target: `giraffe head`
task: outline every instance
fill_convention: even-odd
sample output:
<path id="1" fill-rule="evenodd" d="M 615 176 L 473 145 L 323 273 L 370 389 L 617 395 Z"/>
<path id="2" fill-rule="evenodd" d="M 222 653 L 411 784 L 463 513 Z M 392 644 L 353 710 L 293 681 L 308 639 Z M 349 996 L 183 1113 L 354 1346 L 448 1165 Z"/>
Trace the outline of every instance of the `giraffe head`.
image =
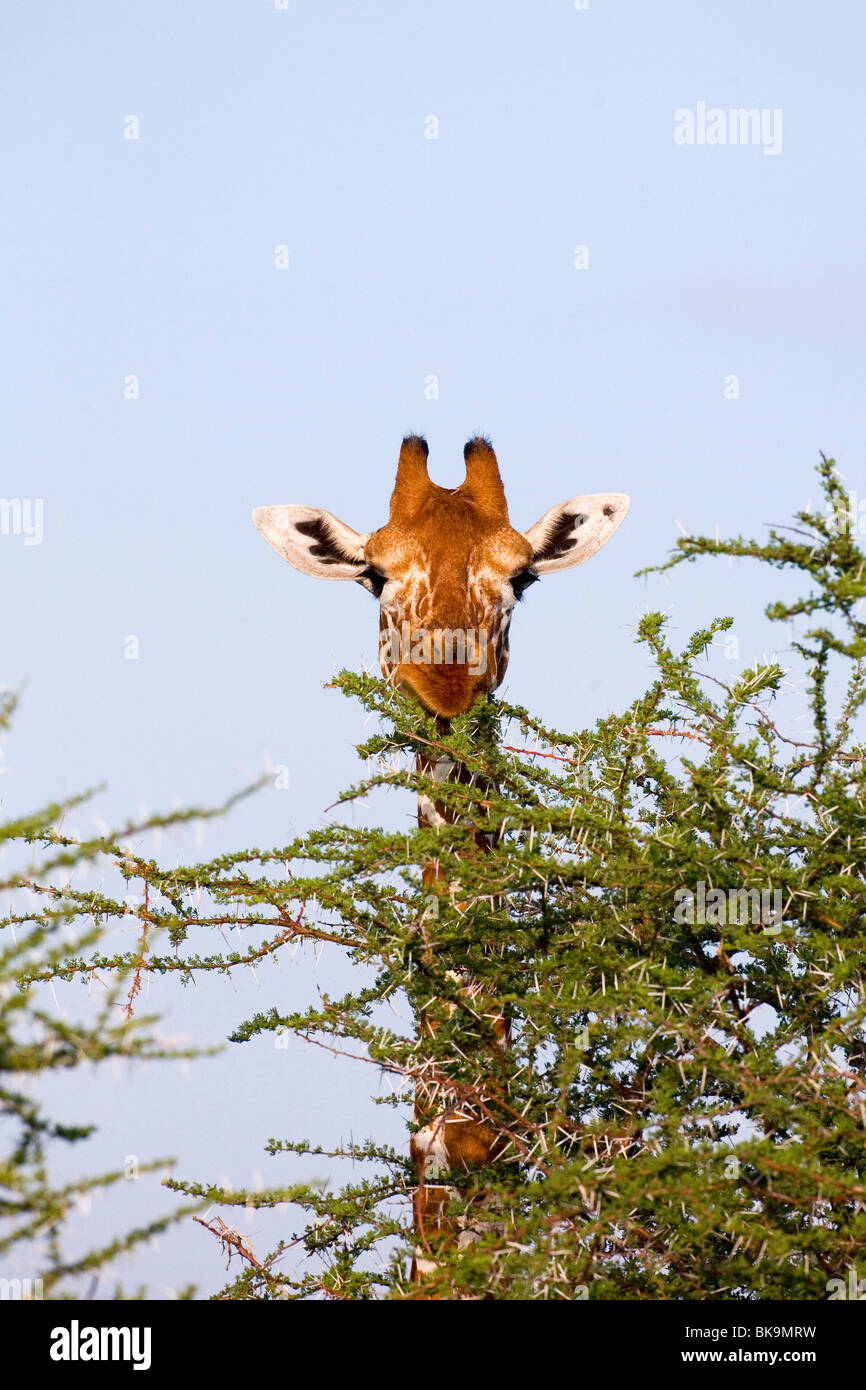
<path id="1" fill-rule="evenodd" d="M 296 569 L 316 577 L 357 581 L 380 601 L 380 660 L 384 674 L 393 683 L 413 692 L 430 712 L 448 718 L 469 708 L 477 696 L 497 688 L 504 676 L 509 655 L 508 634 L 513 605 L 541 575 L 582 564 L 608 540 L 628 512 L 629 498 L 619 492 L 578 496 L 551 508 L 524 534 L 512 528 L 495 453 L 487 440 L 473 437 L 465 447 L 466 478 L 457 489 L 442 488 L 431 481 L 427 471 L 428 443 L 416 435 L 403 439 L 387 524 L 370 534 L 357 533 L 327 511 L 306 506 L 286 505 L 257 508 L 252 514 L 256 526 L 272 547 Z"/>

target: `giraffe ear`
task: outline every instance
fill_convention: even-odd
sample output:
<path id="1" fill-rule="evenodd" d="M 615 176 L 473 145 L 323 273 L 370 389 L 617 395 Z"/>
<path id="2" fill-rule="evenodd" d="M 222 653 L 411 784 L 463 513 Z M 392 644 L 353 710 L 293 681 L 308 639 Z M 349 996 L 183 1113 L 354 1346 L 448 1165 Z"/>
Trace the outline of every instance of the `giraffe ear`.
<path id="1" fill-rule="evenodd" d="M 252 516 L 253 522 L 267 542 L 287 561 L 299 571 L 319 578 L 357 580 L 367 567 L 363 549 L 370 537 L 355 532 L 327 511 L 301 505 L 279 505 L 254 509 Z"/>
<path id="2" fill-rule="evenodd" d="M 532 566 L 541 574 L 577 566 L 588 559 L 608 541 L 625 517 L 630 507 L 630 498 L 617 492 L 575 497 L 550 509 L 525 535 L 533 549 Z"/>

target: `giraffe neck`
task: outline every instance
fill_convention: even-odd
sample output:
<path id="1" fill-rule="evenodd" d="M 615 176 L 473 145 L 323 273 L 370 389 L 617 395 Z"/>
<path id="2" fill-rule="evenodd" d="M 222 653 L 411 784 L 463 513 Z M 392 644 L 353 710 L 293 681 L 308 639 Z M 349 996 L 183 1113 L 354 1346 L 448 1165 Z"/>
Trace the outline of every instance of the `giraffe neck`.
<path id="1" fill-rule="evenodd" d="M 417 815 L 419 827 L 439 828 L 447 824 L 454 824 L 458 818 L 456 814 L 429 794 L 421 793 L 418 797 Z M 453 760 L 446 754 L 435 757 L 419 754 L 416 760 L 416 767 L 418 772 L 438 783 L 445 783 L 452 779 L 457 767 Z"/>
<path id="2" fill-rule="evenodd" d="M 445 1170 L 468 1171 L 486 1165 L 496 1156 L 497 1136 L 494 1128 L 467 1105 L 443 1105 L 433 1089 L 419 1083 L 416 1087 L 415 1118 L 420 1127 L 412 1136 L 410 1148 L 417 1179 L 413 1203 L 416 1242 L 411 1277 L 413 1283 L 421 1284 L 438 1269 L 433 1246 L 463 1249 L 479 1238 L 483 1228 L 468 1217 L 455 1224 L 445 1214 L 456 1189 L 435 1181 Z M 471 776 L 448 756 L 417 755 L 417 771 L 437 783 L 459 780 L 471 781 Z M 439 828 L 459 822 L 460 814 L 430 794 L 418 794 L 418 821 L 420 828 Z M 471 1005 L 477 999 L 482 987 L 468 972 L 446 972 Z M 423 885 L 441 893 L 446 886 L 441 862 L 437 859 L 423 865 Z M 510 1042 L 507 1016 L 498 1010 L 488 1017 L 503 1048 Z M 490 849 L 497 838 L 488 832 L 477 831 L 472 839 L 482 851 Z M 435 1034 L 435 1025 L 427 1021 L 420 1026 Z"/>

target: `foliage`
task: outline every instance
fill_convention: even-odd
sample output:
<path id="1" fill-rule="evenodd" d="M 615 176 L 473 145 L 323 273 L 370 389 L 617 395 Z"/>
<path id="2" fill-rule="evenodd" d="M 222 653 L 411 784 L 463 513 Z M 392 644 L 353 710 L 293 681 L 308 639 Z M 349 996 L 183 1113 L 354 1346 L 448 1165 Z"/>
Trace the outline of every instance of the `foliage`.
<path id="1" fill-rule="evenodd" d="M 800 513 L 794 541 L 773 530 L 766 543 L 684 538 L 666 568 L 707 555 L 745 556 L 798 573 L 807 596 L 766 609 L 776 622 L 820 614 L 823 623 L 792 642 L 793 656 L 805 665 L 811 730 L 790 738 L 767 713 L 786 673 L 775 659 L 726 683 L 701 668 L 702 655 L 732 620 L 714 621 L 676 652 L 657 613 L 645 615 L 637 635 L 655 660 L 656 679 L 630 708 L 576 734 L 548 730 L 523 709 L 487 700 L 444 732 L 412 702 L 370 676 L 342 674 L 336 685 L 379 716 L 383 728 L 359 750 L 378 765 L 341 800 L 360 798 L 381 784 L 434 794 L 460 814 L 459 824 L 407 834 L 334 825 L 266 855 L 232 857 L 205 870 L 218 896 L 230 883 L 249 909 L 270 904 L 276 925 L 344 948 L 359 967 L 356 991 L 287 1015 L 273 1010 L 238 1027 L 236 1042 L 279 1028 L 371 1062 L 395 1080 L 390 1103 L 403 1106 L 412 1088 L 496 1124 L 502 1155 L 487 1171 L 452 1175 L 455 1212 L 487 1220 L 486 1236 L 459 1252 L 445 1250 L 423 1293 L 521 1298 L 825 1297 L 827 1282 L 861 1258 L 866 1232 L 864 1045 L 864 764 L 854 727 L 864 699 L 866 561 L 845 521 L 845 494 L 831 462 L 821 461 L 827 512 Z M 246 1269 L 233 1294 L 407 1296 L 408 1197 L 414 1178 L 406 1156 L 369 1142 L 340 1150 L 372 1173 L 335 1193 L 303 1184 L 270 1195 L 299 1203 L 310 1215 L 301 1243 L 314 1259 L 298 1277 Z M 441 787 L 415 769 L 414 754 L 439 751 L 471 775 Z M 401 997 L 437 1028 L 396 1030 L 382 1003 Z M 834 660 L 846 670 L 847 692 L 835 711 L 827 683 Z M 503 1053 L 492 1021 L 504 1005 L 512 1017 L 513 1046 Z M 320 1153 L 302 1141 L 271 1140 L 273 1153 Z M 420 864 L 441 866 L 435 893 L 421 881 Z M 500 837 L 488 852 L 479 847 L 473 825 Z M 458 981 L 469 974 L 481 991 L 471 1000 Z M 267 872 L 276 860 L 288 866 L 277 884 Z"/>
<path id="2" fill-rule="evenodd" d="M 59 1145 L 80 1146 L 94 1133 L 93 1125 L 61 1123 L 51 1118 L 38 1096 L 39 1082 L 50 1075 L 116 1059 L 174 1059 L 197 1055 L 194 1051 L 167 1050 L 154 1039 L 154 1017 L 133 1018 L 133 1008 L 157 929 L 148 917 L 147 863 L 136 858 L 129 845 L 140 834 L 212 813 L 194 810 L 150 819 L 81 843 L 62 831 L 63 818 L 87 800 L 87 794 L 0 824 L 0 854 L 24 853 L 27 863 L 0 873 L 0 890 L 7 904 L 0 918 L 0 1270 L 7 1296 L 68 1297 L 85 1288 L 93 1291 L 95 1274 L 107 1270 L 118 1257 L 169 1228 L 197 1206 L 186 1204 L 97 1246 L 73 1254 L 69 1246 L 82 1244 L 74 1225 L 93 1190 L 114 1188 L 133 1177 L 164 1170 L 173 1160 L 162 1158 L 61 1183 L 52 1173 L 51 1156 Z M 145 894 L 139 903 L 73 885 L 86 867 L 125 886 L 140 879 Z M 75 1018 L 60 1010 L 53 982 L 85 977 L 91 986 Z M 122 958 L 105 952 L 114 926 L 141 922 L 137 947 Z M 16 701 L 7 695 L 0 700 L 0 732 L 9 728 Z M 126 1297 L 119 1285 L 114 1297 Z"/>
<path id="3" fill-rule="evenodd" d="M 192 1198 L 238 1207 L 295 1203 L 307 1215 L 304 1226 L 259 1260 L 225 1224 L 216 1234 L 244 1263 L 221 1297 L 592 1299 L 824 1298 L 828 1281 L 862 1260 L 866 1234 L 866 1054 L 862 968 L 866 938 L 866 776 L 857 726 L 864 699 L 866 559 L 845 521 L 845 494 L 831 461 L 821 459 L 820 476 L 829 512 L 800 512 L 793 540 L 774 530 L 766 542 L 685 537 L 664 569 L 711 555 L 741 556 L 793 571 L 806 595 L 766 608 L 774 622 L 821 621 L 791 641 L 791 660 L 804 668 L 807 721 L 783 731 L 769 712 L 788 674 L 775 659 L 724 681 L 703 666 L 704 655 L 732 619 L 714 620 L 676 651 L 660 613 L 646 614 L 637 634 L 655 664 L 655 679 L 630 707 L 574 734 L 548 729 L 524 709 L 488 698 L 444 730 L 415 703 L 371 676 L 342 673 L 335 685 L 379 717 L 379 730 L 359 750 L 369 767 L 342 803 L 384 787 L 434 794 L 460 814 L 456 824 L 406 833 L 333 824 L 273 850 L 253 849 L 171 872 L 141 861 L 126 867 L 149 882 L 151 927 L 167 934 L 173 951 L 146 959 L 151 971 L 229 969 L 303 939 L 347 955 L 357 968 L 352 993 L 246 1019 L 232 1035 L 236 1044 L 279 1031 L 333 1050 L 394 1083 L 382 1101 L 406 1113 L 416 1089 L 441 1110 L 452 1104 L 496 1127 L 498 1157 L 486 1170 L 451 1174 L 454 1217 L 468 1217 L 480 1237 L 462 1249 L 431 1250 L 439 1266 L 420 1291 L 408 1283 L 413 1173 L 407 1154 L 370 1139 L 330 1153 L 353 1163 L 353 1176 L 340 1191 L 309 1181 L 244 1193 L 173 1178 L 168 1185 Z M 248 953 L 215 953 L 201 943 L 228 922 L 253 934 Z M 93 961 L 55 957 L 25 971 L 25 981 L 86 974 Z M 443 785 L 415 768 L 415 754 L 448 754 L 462 775 Z M 324 1150 L 295 1136 L 270 1140 L 268 1150 L 280 1163 Z M 493 1021 L 504 1008 L 512 1018 L 512 1046 L 503 1051 Z M 830 680 L 844 673 L 844 694 L 837 698 Z M 99 963 L 132 969 L 130 956 Z M 402 1026 L 389 1009 L 409 1004 Z M 438 863 L 436 884 L 420 870 Z"/>

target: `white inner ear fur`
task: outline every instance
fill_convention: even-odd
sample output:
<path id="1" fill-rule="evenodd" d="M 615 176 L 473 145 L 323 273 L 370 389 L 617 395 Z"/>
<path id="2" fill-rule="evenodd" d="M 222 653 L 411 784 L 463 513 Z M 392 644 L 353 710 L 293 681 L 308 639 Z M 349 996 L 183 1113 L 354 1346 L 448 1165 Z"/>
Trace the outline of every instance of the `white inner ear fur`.
<path id="1" fill-rule="evenodd" d="M 287 562 L 300 571 L 318 578 L 356 580 L 366 567 L 365 550 L 370 535 L 357 533 L 330 513 L 322 509 L 299 505 L 278 505 L 254 509 L 252 516 L 253 522 L 264 538 Z"/>
<path id="2" fill-rule="evenodd" d="M 524 534 L 533 549 L 533 567 L 539 575 L 576 566 L 586 561 L 607 542 L 624 519 L 630 507 L 629 496 L 617 493 L 603 493 L 575 497 L 550 509 Z"/>

